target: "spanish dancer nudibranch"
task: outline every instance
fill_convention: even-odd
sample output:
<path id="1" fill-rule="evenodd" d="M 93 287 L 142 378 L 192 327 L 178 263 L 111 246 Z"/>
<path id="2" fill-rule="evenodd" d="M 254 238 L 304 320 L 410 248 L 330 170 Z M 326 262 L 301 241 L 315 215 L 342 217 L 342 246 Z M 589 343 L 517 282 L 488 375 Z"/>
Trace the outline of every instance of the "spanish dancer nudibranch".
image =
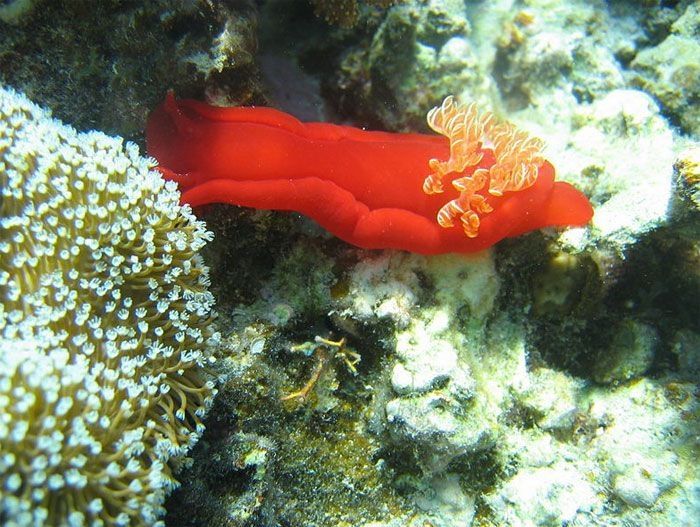
<path id="1" fill-rule="evenodd" d="M 457 104 L 451 96 L 428 113 L 428 125 L 440 135 L 387 133 L 325 123 L 304 123 L 283 112 L 264 107 L 214 107 L 192 100 L 177 100 L 171 92 L 149 118 L 147 129 L 148 153 L 157 160 L 165 177 L 179 182 L 183 202 L 195 206 L 212 203 L 225 203 L 253 208 L 296 211 L 311 218 L 339 238 L 360 247 L 370 249 L 395 248 L 423 254 L 465 253 L 483 250 L 503 239 L 548 226 L 582 226 L 589 222 L 594 212 L 586 196 L 568 183 L 555 181 L 555 168 L 542 156 L 542 142 L 507 122 L 499 122 L 490 114 L 479 114 L 474 105 Z"/>

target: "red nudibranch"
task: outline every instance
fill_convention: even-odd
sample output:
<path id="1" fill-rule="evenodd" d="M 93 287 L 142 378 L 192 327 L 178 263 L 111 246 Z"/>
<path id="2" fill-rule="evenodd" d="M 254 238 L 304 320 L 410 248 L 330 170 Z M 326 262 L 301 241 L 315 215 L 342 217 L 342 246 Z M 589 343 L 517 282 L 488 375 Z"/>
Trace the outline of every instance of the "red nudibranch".
<path id="1" fill-rule="evenodd" d="M 211 203 L 224 203 L 255 208 L 296 211 L 311 218 L 339 238 L 365 249 L 392 248 L 427 254 L 476 252 L 507 238 L 546 226 L 583 226 L 592 218 L 593 209 L 584 195 L 568 183 L 554 181 L 555 169 L 541 154 L 542 142 L 506 122 L 499 122 L 490 114 L 479 114 L 474 105 L 460 105 L 451 96 L 428 114 L 428 124 L 441 135 L 403 134 L 372 131 L 325 123 L 303 123 L 288 114 L 266 107 L 214 107 L 192 100 L 178 100 L 169 92 L 164 103 L 151 113 L 147 128 L 147 152 L 157 160 L 165 177 L 179 182 L 183 202 L 195 206 Z"/>

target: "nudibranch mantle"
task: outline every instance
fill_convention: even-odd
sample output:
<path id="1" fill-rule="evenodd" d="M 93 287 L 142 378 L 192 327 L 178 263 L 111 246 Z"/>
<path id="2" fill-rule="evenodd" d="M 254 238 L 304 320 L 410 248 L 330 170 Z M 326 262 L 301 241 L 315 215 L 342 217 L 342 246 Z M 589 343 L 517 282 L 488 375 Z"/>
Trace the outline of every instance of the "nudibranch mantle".
<path id="1" fill-rule="evenodd" d="M 357 246 L 370 249 L 394 248 L 425 254 L 478 252 L 501 240 L 546 226 L 583 226 L 592 218 L 593 209 L 584 195 L 568 183 L 554 181 L 555 169 L 541 154 L 542 142 L 506 123 L 499 122 L 490 114 L 479 115 L 474 105 L 458 105 L 451 96 L 428 114 L 428 123 L 439 135 L 388 133 L 326 123 L 303 123 L 288 114 L 266 107 L 215 107 L 193 100 L 177 100 L 171 92 L 149 118 L 146 135 L 149 154 L 157 160 L 165 177 L 179 182 L 183 201 L 193 207 L 214 202 L 264 209 L 296 211 L 311 218 L 339 238 Z"/>

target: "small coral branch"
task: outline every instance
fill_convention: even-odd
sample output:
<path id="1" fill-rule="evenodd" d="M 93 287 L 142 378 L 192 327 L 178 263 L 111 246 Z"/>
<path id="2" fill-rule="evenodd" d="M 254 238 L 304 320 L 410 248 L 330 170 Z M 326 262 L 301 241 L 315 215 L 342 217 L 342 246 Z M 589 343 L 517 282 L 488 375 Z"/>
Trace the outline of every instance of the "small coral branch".
<path id="1" fill-rule="evenodd" d="M 298 400 L 304 402 L 317 384 L 322 374 L 330 363 L 331 359 L 336 358 L 340 359 L 353 374 L 357 374 L 356 364 L 360 362 L 361 358 L 359 354 L 351 350 L 346 347 L 346 338 L 344 337 L 337 341 L 333 341 L 316 336 L 313 343 L 306 343 L 296 346 L 292 346 L 291 351 L 308 351 L 310 348 L 317 361 L 311 376 L 304 386 L 299 390 L 291 393 L 281 398 L 282 401 Z"/>

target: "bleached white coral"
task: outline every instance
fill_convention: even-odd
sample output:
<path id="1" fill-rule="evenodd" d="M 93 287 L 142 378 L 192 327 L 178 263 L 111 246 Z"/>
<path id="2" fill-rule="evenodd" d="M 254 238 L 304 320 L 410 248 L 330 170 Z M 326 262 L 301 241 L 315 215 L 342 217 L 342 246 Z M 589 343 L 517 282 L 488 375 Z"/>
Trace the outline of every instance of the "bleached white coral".
<path id="1" fill-rule="evenodd" d="M 186 207 L 180 206 L 177 188 L 152 170 L 152 162 L 139 156 L 137 147 L 96 132 L 79 133 L 55 120 L 23 96 L 0 86 L 0 518 L 5 525 L 158 525 L 164 498 L 175 483 L 167 461 L 186 452 L 203 432 L 202 420 L 215 391 L 206 369 L 216 337 L 211 328 L 212 295 L 208 291 L 208 272 L 198 253 L 211 235 Z"/>

